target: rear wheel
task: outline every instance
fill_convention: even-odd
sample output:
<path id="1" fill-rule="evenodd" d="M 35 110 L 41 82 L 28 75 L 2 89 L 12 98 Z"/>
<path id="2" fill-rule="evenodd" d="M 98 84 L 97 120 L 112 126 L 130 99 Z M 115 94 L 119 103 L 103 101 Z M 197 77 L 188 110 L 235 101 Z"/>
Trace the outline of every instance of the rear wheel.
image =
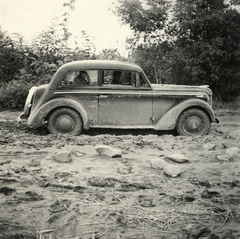
<path id="1" fill-rule="evenodd" d="M 205 111 L 195 108 L 191 108 L 182 112 L 179 117 L 177 123 L 177 131 L 180 135 L 191 136 L 195 136 L 208 134 L 209 130 L 210 130 L 211 124 L 209 117 Z"/>
<path id="2" fill-rule="evenodd" d="M 53 111 L 50 115 L 48 119 L 48 129 L 50 133 L 57 134 L 75 135 L 74 136 L 81 134 L 83 126 L 82 120 L 80 115 L 79 114 L 79 113 L 74 110 L 69 108 L 63 107 L 64 108 L 59 108 Z"/>

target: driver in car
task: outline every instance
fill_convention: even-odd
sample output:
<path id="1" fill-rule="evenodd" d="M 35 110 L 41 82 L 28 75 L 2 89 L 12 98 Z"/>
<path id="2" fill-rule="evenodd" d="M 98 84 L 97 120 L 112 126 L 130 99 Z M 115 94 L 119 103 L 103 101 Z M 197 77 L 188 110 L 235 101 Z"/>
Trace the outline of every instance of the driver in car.
<path id="1" fill-rule="evenodd" d="M 79 74 L 74 78 L 74 82 L 72 83 L 77 84 L 89 84 L 90 82 L 90 78 L 87 72 L 85 71 L 79 71 Z"/>

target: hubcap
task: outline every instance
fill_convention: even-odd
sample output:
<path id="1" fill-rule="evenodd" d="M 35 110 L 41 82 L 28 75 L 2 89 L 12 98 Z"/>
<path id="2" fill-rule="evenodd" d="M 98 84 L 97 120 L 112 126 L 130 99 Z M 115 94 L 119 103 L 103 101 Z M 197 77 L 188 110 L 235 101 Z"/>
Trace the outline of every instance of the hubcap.
<path id="1" fill-rule="evenodd" d="M 66 133 L 70 132 L 74 127 L 75 125 L 75 123 L 71 116 L 67 115 L 62 115 L 58 117 L 56 121 L 56 128 L 59 132 Z"/>
<path id="2" fill-rule="evenodd" d="M 204 123 L 203 122 L 201 118 L 195 115 L 191 115 L 193 116 L 189 116 L 185 121 L 184 126 L 185 131 L 191 133 L 196 133 L 200 131 L 203 126 Z"/>

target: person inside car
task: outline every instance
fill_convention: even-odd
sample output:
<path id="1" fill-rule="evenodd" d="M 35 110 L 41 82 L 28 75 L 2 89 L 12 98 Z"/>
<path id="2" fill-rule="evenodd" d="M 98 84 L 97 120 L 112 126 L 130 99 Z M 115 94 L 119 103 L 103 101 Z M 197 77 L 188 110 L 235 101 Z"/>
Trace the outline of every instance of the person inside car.
<path id="1" fill-rule="evenodd" d="M 79 85 L 84 84 L 89 84 L 90 82 L 90 78 L 87 72 L 85 71 L 79 71 L 79 73 L 74 79 L 74 84 L 81 84 Z"/>
<path id="2" fill-rule="evenodd" d="M 112 84 L 122 84 L 122 81 L 121 83 L 120 79 L 122 75 L 122 72 L 120 71 L 114 71 L 113 74 L 113 79 L 111 83 Z"/>

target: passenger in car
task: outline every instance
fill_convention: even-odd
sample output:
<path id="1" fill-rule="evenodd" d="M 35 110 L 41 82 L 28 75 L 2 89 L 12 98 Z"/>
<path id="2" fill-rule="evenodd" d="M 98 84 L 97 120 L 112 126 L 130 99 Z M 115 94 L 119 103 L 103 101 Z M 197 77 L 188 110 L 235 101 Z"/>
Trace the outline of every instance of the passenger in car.
<path id="1" fill-rule="evenodd" d="M 111 83 L 112 84 L 122 84 L 122 81 L 121 83 L 120 79 L 122 75 L 122 72 L 120 71 L 114 71 L 113 74 L 113 79 Z"/>
<path id="2" fill-rule="evenodd" d="M 79 73 L 74 79 L 74 84 L 89 84 L 90 82 L 90 78 L 87 72 L 85 71 L 79 71 Z"/>

